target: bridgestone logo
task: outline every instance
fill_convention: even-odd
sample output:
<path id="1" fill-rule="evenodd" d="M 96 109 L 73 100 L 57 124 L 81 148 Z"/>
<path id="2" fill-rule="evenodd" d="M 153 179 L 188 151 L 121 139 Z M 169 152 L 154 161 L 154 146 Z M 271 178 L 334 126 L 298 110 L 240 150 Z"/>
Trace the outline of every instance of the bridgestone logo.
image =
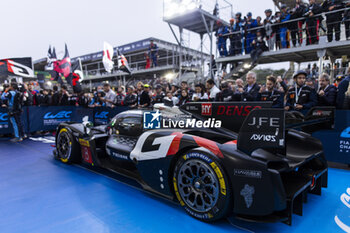
<path id="1" fill-rule="evenodd" d="M 257 134 L 253 134 L 250 139 L 250 140 L 259 141 L 272 142 L 276 142 L 276 136 L 274 135 L 267 135 Z"/>
<path id="2" fill-rule="evenodd" d="M 260 171 L 248 170 L 238 169 L 234 169 L 234 175 L 237 176 L 248 177 L 252 178 L 256 178 L 261 179 L 262 175 L 262 172 Z"/>

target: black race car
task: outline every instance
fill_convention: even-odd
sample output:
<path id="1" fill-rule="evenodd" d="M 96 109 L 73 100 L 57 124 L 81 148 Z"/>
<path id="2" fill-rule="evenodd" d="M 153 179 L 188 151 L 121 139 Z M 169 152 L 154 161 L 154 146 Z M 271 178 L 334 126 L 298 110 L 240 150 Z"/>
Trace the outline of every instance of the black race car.
<path id="1" fill-rule="evenodd" d="M 188 121 L 190 126 L 198 126 L 197 122 L 213 119 L 222 121 L 222 128 L 175 128 L 145 129 L 144 120 L 145 114 L 152 114 L 155 119 L 159 117 L 159 112 L 152 113 L 142 110 L 129 110 L 116 115 L 107 126 L 91 127 L 88 122 L 78 123 L 69 122 L 60 124 L 57 129 L 55 157 L 65 163 L 82 163 L 88 166 L 101 167 L 113 172 L 135 179 L 144 189 L 179 202 L 191 216 L 204 221 L 213 221 L 234 213 L 237 218 L 253 221 L 283 221 L 290 225 L 292 213 L 302 215 L 302 205 L 307 199 L 307 193 L 321 194 L 321 188 L 327 186 L 327 163 L 324 157 L 321 142 L 306 133 L 289 127 L 283 110 L 270 109 L 265 103 L 193 103 L 185 105 L 181 111 L 190 118 L 182 118 L 176 115 L 163 117 L 163 121 L 181 120 Z M 293 127 L 305 127 L 311 124 L 297 114 L 291 115 Z M 319 109 L 310 114 L 310 122 L 315 123 L 315 116 L 325 116 Z M 329 115 L 323 119 L 329 120 Z"/>

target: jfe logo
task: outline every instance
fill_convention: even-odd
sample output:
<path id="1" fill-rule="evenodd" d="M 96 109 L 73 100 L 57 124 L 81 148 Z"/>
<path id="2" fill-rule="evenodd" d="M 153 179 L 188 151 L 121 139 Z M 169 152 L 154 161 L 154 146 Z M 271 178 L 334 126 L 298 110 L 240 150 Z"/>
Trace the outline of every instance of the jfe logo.
<path id="1" fill-rule="evenodd" d="M 346 128 L 341 134 L 340 137 L 345 138 L 350 138 L 350 127 Z"/>
<path id="2" fill-rule="evenodd" d="M 55 115 L 50 112 L 49 111 L 46 115 L 45 113 L 44 119 L 63 119 L 63 118 L 67 119 L 71 117 L 72 111 L 63 111 L 59 112 L 56 114 Z"/>
<path id="3" fill-rule="evenodd" d="M 102 119 L 108 119 L 108 112 L 104 111 L 99 113 L 97 112 L 96 111 L 95 118 Z"/>
<path id="4" fill-rule="evenodd" d="M 144 129 L 157 129 L 161 128 L 161 114 L 157 109 L 157 112 L 144 112 L 144 120 L 143 125 L 144 123 Z"/>
<path id="5" fill-rule="evenodd" d="M 7 121 L 8 119 L 8 114 L 6 113 L 0 113 L 0 121 Z"/>
<path id="6" fill-rule="evenodd" d="M 204 103 L 200 106 L 202 106 L 202 115 L 209 116 L 213 115 L 212 114 L 212 104 L 210 103 Z"/>

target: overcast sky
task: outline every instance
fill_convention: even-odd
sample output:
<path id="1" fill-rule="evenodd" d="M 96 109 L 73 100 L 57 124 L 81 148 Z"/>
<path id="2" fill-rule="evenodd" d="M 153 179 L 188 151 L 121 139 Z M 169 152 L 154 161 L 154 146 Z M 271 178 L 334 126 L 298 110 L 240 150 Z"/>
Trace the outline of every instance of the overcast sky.
<path id="1" fill-rule="evenodd" d="M 30 56 L 34 60 L 45 57 L 50 44 L 55 46 L 57 51 L 63 51 L 57 55 L 60 59 L 63 55 L 64 43 L 67 43 L 71 58 L 78 56 L 102 50 L 103 40 L 115 46 L 121 45 L 150 37 L 153 37 L 169 41 L 176 42 L 167 24 L 163 20 L 163 0 L 62 0 L 58 1 L 44 0 L 13 0 L 11 1 L 1 1 L 0 14 L 2 26 L 0 49 L 0 58 L 21 57 Z M 234 12 L 239 11 L 245 15 L 250 10 L 254 16 L 260 15 L 264 17 L 264 10 L 268 8 L 275 9 L 271 0 L 232 0 Z M 190 46 L 195 49 L 199 48 L 199 36 L 190 33 Z M 206 2 L 216 2 L 213 0 L 207 0 Z"/>

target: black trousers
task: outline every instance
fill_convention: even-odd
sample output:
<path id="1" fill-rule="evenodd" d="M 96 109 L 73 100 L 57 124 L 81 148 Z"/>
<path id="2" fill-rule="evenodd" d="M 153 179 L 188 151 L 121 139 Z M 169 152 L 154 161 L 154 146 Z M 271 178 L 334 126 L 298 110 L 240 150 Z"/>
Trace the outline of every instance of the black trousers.
<path id="1" fill-rule="evenodd" d="M 312 20 L 308 20 L 306 24 L 307 32 L 307 39 L 306 43 L 307 45 L 312 44 L 317 44 L 319 40 L 319 29 L 320 21 L 315 19 L 310 19 Z"/>
<path id="2" fill-rule="evenodd" d="M 346 38 L 349 38 L 350 36 L 350 19 L 348 19 L 344 21 L 346 36 Z"/>
<path id="3" fill-rule="evenodd" d="M 333 40 L 333 30 L 335 33 L 335 40 L 338 41 L 340 40 L 340 36 L 341 30 L 340 32 L 341 22 L 339 21 L 335 21 L 337 22 L 327 22 L 327 36 L 328 42 L 332 42 Z"/>
<path id="4" fill-rule="evenodd" d="M 291 33 L 292 42 L 294 47 L 295 47 L 297 43 L 297 41 L 299 45 L 301 45 L 303 40 L 302 30 L 303 21 L 299 21 L 297 22 L 293 22 L 290 29 Z"/>

